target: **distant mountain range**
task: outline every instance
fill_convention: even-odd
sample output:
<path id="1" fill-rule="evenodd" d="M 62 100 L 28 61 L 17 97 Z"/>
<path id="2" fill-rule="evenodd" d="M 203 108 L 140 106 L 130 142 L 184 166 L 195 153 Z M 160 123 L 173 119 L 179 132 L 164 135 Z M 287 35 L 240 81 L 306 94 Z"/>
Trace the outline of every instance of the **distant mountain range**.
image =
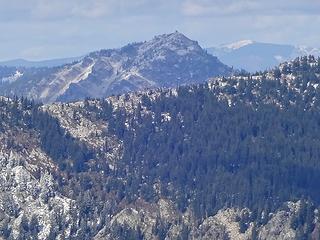
<path id="1" fill-rule="evenodd" d="M 278 44 L 267 43 L 257 42 L 250 40 L 243 40 L 241 41 L 210 48 L 207 49 L 209 53 L 213 55 L 218 57 L 222 62 L 228 65 L 238 69 L 243 69 L 250 72 L 261 71 L 272 68 L 276 66 L 280 63 L 284 61 L 291 60 L 299 56 L 309 55 L 320 56 L 320 49 L 302 46 L 297 46 Z"/>
<path id="2" fill-rule="evenodd" d="M 204 49 L 199 46 L 198 42 L 191 40 L 181 33 L 175 32 L 170 34 L 159 35 L 148 41 L 130 44 L 118 49 L 99 50 L 82 57 L 36 61 L 29 61 L 21 59 L 4 62 L 0 62 L 0 95 L 12 96 L 13 95 L 24 96 L 47 103 L 59 101 L 63 102 L 79 100 L 89 97 L 98 98 L 106 97 L 110 95 L 161 87 L 172 87 L 194 83 L 201 83 L 212 77 L 223 75 L 230 75 L 233 71 L 232 67 L 238 70 L 243 69 L 250 72 L 263 71 L 274 67 L 282 62 L 293 59 L 298 56 L 309 55 L 320 56 L 320 50 L 316 48 L 300 47 L 289 45 L 274 44 L 257 42 L 250 40 L 245 40 L 212 48 Z"/>
<path id="3" fill-rule="evenodd" d="M 15 67 L 24 67 L 29 68 L 38 67 L 36 68 L 43 67 L 54 67 L 59 66 L 77 61 L 81 59 L 83 57 L 69 57 L 71 58 L 52 59 L 37 61 L 33 61 L 22 59 L 17 59 L 5 61 L 1 61 L 0 64 L 0 66 Z"/>
<path id="4" fill-rule="evenodd" d="M 42 68 L 8 67 L 0 67 L 0 95 L 21 95 L 45 102 L 66 101 L 72 101 L 86 98 L 87 97 L 105 97 L 110 95 L 149 88 L 166 87 L 171 87 L 185 84 L 205 82 L 209 77 L 221 75 L 227 75 L 231 73 L 232 69 L 219 61 L 218 58 L 208 54 L 206 50 L 202 49 L 196 41 L 191 40 L 179 32 L 157 36 L 149 41 L 129 44 L 119 49 L 102 50 L 91 53 L 75 62 L 62 65 L 58 67 Z"/>

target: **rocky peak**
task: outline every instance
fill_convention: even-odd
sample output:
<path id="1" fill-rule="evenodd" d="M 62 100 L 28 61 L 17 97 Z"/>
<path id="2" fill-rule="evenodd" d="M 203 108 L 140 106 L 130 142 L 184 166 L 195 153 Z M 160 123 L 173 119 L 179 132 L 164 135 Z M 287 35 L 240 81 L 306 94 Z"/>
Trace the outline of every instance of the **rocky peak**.
<path id="1" fill-rule="evenodd" d="M 157 51 L 162 50 L 167 50 L 175 52 L 179 55 L 185 55 L 191 52 L 202 52 L 203 50 L 198 44 L 196 41 L 191 40 L 187 37 L 181 33 L 176 31 L 176 32 L 168 34 L 163 34 L 155 37 L 150 41 L 146 42 L 142 45 L 140 46 L 139 50 L 143 52 L 145 52 L 149 50 L 153 50 Z"/>
<path id="2" fill-rule="evenodd" d="M 206 53 L 199 45 L 196 41 L 191 40 L 180 32 L 174 32 L 174 33 L 159 35 L 148 41 L 137 43 L 132 43 L 118 49 L 114 49 L 102 50 L 91 53 L 76 62 L 55 68 L 33 69 L 27 69 L 17 72 L 15 68 L 8 73 L 2 74 L 0 68 L 0 94 L 5 95 L 10 94 L 26 96 L 46 103 L 58 101 L 71 101 L 83 99 L 87 97 L 99 98 L 122 93 L 152 88 L 177 86 L 190 83 L 198 83 L 206 81 L 208 78 L 221 75 L 227 75 L 231 73 L 231 68 L 223 64 L 215 57 Z"/>

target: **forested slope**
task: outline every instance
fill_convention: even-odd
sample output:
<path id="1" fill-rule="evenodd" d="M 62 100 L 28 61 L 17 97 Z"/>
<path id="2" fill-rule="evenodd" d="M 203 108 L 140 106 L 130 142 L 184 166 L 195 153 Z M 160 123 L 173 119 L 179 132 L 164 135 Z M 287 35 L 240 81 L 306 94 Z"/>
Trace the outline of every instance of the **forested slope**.
<path id="1" fill-rule="evenodd" d="M 24 239 L 45 238 L 92 239 L 280 239 L 319 239 L 320 169 L 320 112 L 319 105 L 320 61 L 310 56 L 286 63 L 271 71 L 248 75 L 244 74 L 226 78 L 215 78 L 204 84 L 185 86 L 174 89 L 160 89 L 114 96 L 106 99 L 87 99 L 81 102 L 45 105 L 36 104 L 26 99 L 1 99 L 1 142 L 1 164 L 7 169 L 0 174 L 4 180 L 7 176 L 4 172 L 13 172 L 13 184 L 8 186 L 2 180 L 1 209 L 1 236 Z M 51 191 L 38 200 L 37 193 L 45 190 L 43 176 L 50 180 Z M 21 184 L 23 177 L 28 177 L 32 183 L 26 192 Z M 12 199 L 14 213 L 7 211 L 8 198 Z M 38 221 L 36 229 L 32 228 L 30 210 L 34 213 L 33 223 Z M 61 205 L 66 209 L 58 214 L 50 209 L 61 209 Z M 45 223 L 51 227 L 44 228 L 43 214 L 48 217 Z M 24 203 L 21 194 L 22 189 L 26 197 L 28 204 Z M 42 183 L 39 191 L 35 186 L 37 181 Z M 32 150 L 39 154 L 30 159 Z M 13 154 L 21 154 L 14 158 Z"/>

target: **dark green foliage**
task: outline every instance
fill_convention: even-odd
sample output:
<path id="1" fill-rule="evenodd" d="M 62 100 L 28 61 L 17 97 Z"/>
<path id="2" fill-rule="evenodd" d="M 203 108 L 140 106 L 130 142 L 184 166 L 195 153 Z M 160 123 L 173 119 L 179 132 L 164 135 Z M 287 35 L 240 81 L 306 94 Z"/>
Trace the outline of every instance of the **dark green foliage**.
<path id="1" fill-rule="evenodd" d="M 9 227 L 10 219 L 8 216 L 6 216 L 1 210 L 0 217 L 1 215 L 0 220 L 0 236 L 4 238 L 4 239 L 8 239 L 12 231 L 11 227 Z"/>
<path id="2" fill-rule="evenodd" d="M 158 237 L 159 240 L 163 240 L 165 239 L 170 228 L 170 224 L 167 223 L 163 221 L 159 218 L 158 219 L 157 217 L 156 222 L 153 229 L 153 234 Z"/>
<path id="3" fill-rule="evenodd" d="M 86 145 L 71 137 L 60 125 L 57 119 L 40 109 L 41 105 L 27 99 L 14 97 L 13 100 L 8 101 L 6 100 L 0 100 L 0 121 L 0 131 L 4 123 L 13 128 L 18 127 L 20 128 L 33 129 L 40 134 L 40 141 L 42 149 L 54 160 L 55 160 L 61 169 L 61 170 L 76 171 L 78 172 L 86 169 L 85 162 L 93 157 L 92 152 L 88 149 Z M 9 146 L 15 147 L 14 142 L 8 142 Z"/>
<path id="4" fill-rule="evenodd" d="M 190 230 L 185 224 L 182 224 L 182 229 L 178 237 L 179 240 L 187 240 L 189 236 Z"/>
<path id="5" fill-rule="evenodd" d="M 74 139 L 61 128 L 58 120 L 49 115 L 48 113 L 34 109 L 32 116 L 32 126 L 40 132 L 41 143 L 42 147 L 48 155 L 57 161 L 62 170 L 69 169 L 77 171 L 81 171 L 85 170 L 85 162 L 91 158 L 92 158 L 92 155 L 85 145 L 79 142 Z"/>
<path id="6" fill-rule="evenodd" d="M 37 218 L 34 214 L 31 218 L 29 225 L 29 228 L 30 232 L 34 239 L 37 239 L 35 238 L 39 235 L 38 234 L 40 231 L 38 218 Z"/>
<path id="7" fill-rule="evenodd" d="M 36 216 L 32 216 L 30 222 L 29 222 L 27 217 L 24 214 L 21 219 L 21 222 L 19 226 L 19 231 L 18 229 L 19 234 L 17 239 L 26 240 L 24 239 L 37 240 L 38 238 L 38 233 L 40 232 L 38 219 L 37 218 Z"/>
<path id="8" fill-rule="evenodd" d="M 211 90 L 205 85 L 178 88 L 178 97 L 161 95 L 157 101 L 148 100 L 144 95 L 142 106 L 146 105 L 154 113 L 154 117 L 136 111 L 131 115 L 122 112 L 115 112 L 115 119 L 130 122 L 130 128 L 124 128 L 124 122 L 118 122 L 110 127 L 125 143 L 125 152 L 116 172 L 116 176 L 132 179 L 127 182 L 125 194 L 128 199 L 136 192 L 150 199 L 157 200 L 153 188 L 146 189 L 145 186 L 152 186 L 156 182 L 160 181 L 166 197 L 173 199 L 183 212 L 190 201 L 197 216 L 201 218 L 211 214 L 224 207 L 239 206 L 261 211 L 271 211 L 277 208 L 285 201 L 308 197 L 318 204 L 320 203 L 320 192 L 316 190 L 320 183 L 320 150 L 320 113 L 316 104 L 311 106 L 311 101 L 304 99 L 296 92 L 289 89 L 284 83 L 277 80 L 263 80 L 258 82 L 253 80 L 240 81 L 238 87 L 233 79 L 225 79 L 229 88 Z M 296 71 L 303 73 L 301 78 L 297 78 L 293 84 L 302 89 L 306 89 L 306 82 L 320 82 L 303 59 L 284 71 Z M 233 100 L 232 106 L 216 97 L 220 93 L 230 95 Z M 319 90 L 313 88 L 306 91 L 305 96 L 319 96 Z M 283 107 L 266 103 L 265 100 L 272 98 L 279 102 Z M 259 89 L 260 95 L 252 95 L 252 89 Z M 171 121 L 164 121 L 163 114 L 171 116 Z M 174 189 L 167 188 L 168 184 L 174 184 Z M 297 103 L 289 105 L 289 101 Z M 243 231 L 247 227 L 243 223 Z"/>
<path id="9" fill-rule="evenodd" d="M 114 225 L 116 226 L 112 229 L 112 233 L 111 237 L 112 239 L 123 240 L 144 240 L 143 235 L 140 228 L 134 229 L 131 228 L 127 225 Z"/>
<path id="10" fill-rule="evenodd" d="M 300 206 L 299 211 L 293 218 L 291 222 L 291 227 L 296 230 L 297 230 L 299 238 L 300 239 L 310 239 L 313 231 L 315 227 L 314 218 L 315 220 L 315 206 L 309 202 L 302 200 Z"/>
<path id="11" fill-rule="evenodd" d="M 243 211 L 241 214 L 239 221 L 240 231 L 241 233 L 245 233 L 247 230 L 249 226 L 250 220 L 250 213 L 246 211 Z"/>

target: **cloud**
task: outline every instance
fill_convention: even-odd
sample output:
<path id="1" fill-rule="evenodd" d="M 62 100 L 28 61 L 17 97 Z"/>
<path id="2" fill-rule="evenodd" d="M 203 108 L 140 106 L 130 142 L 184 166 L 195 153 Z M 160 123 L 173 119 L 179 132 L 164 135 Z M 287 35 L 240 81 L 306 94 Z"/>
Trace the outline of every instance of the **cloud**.
<path id="1" fill-rule="evenodd" d="M 319 37 L 320 33 L 316 26 L 320 25 L 320 0 L 195 0 L 74 0 L 0 0 L 0 59 L 14 58 L 22 56 L 38 59 L 43 58 L 76 56 L 96 49 L 119 47 L 129 42 L 147 40 L 158 34 L 179 30 L 191 38 L 197 40 L 204 46 L 211 46 L 243 39 L 251 39 L 259 41 L 301 44 L 319 47 Z"/>
<path id="2" fill-rule="evenodd" d="M 13 21 L 39 20 L 46 21 L 85 18 L 94 19 L 110 17 L 131 15 L 144 13 L 145 14 L 152 14 L 158 11 L 164 7 L 173 6 L 177 3 L 168 4 L 168 1 L 164 0 L 134 0 L 136 1 L 128 0 L 27 0 L 29 1 L 21 0 L 12 0 L 8 1 L 0 0 L 0 19 Z"/>
<path id="3" fill-rule="evenodd" d="M 204 0 L 200 1 L 190 0 L 186 0 L 182 5 L 182 13 L 186 15 L 187 16 L 192 16 L 215 15 L 219 15 L 237 14 L 241 12 L 247 11 L 251 11 L 257 8 L 257 2 L 255 1 L 243 0 L 235 1 L 231 1 L 227 0 L 223 1 L 219 0 L 211 1 Z"/>
<path id="4" fill-rule="evenodd" d="M 297 0 L 292 0 L 289 2 L 286 0 L 268 0 L 270 1 L 262 0 L 184 0 L 181 5 L 181 12 L 186 16 L 196 16 L 200 17 L 207 16 L 241 15 L 251 14 L 256 15 L 274 15 L 283 13 L 286 14 L 319 14 L 320 8 L 320 1 L 316 0 L 307 0 L 303 1 Z"/>
<path id="5" fill-rule="evenodd" d="M 30 13 L 30 17 L 34 19 L 51 20 L 77 18 L 97 18 L 105 16 L 110 12 L 111 8 L 115 6 L 112 0 L 105 1 L 101 0 L 85 0 L 87 1 L 80 0 L 76 1 L 72 0 L 64 1 L 66 0 L 57 0 L 53 1 L 51 0 L 36 0 L 35 5 L 32 9 Z"/>
<path id="6" fill-rule="evenodd" d="M 42 56 L 46 53 L 46 47 L 42 46 L 37 46 L 33 47 L 22 50 L 20 54 L 19 54 L 22 58 L 31 59 L 36 59 Z"/>
<path id="7" fill-rule="evenodd" d="M 165 0 L 69 0 L 9 0 L 11 1 L 0 0 L 0 20 L 22 21 L 31 20 L 39 20 L 46 21 L 72 19 L 99 19 L 111 17 L 122 17 L 138 15 L 147 15 L 157 17 L 165 17 L 171 15 L 191 17 L 242 15 L 250 14 L 259 15 L 274 15 L 282 13 L 289 14 L 319 14 L 320 8 L 320 0 L 267 0 L 173 0 L 169 1 Z"/>

